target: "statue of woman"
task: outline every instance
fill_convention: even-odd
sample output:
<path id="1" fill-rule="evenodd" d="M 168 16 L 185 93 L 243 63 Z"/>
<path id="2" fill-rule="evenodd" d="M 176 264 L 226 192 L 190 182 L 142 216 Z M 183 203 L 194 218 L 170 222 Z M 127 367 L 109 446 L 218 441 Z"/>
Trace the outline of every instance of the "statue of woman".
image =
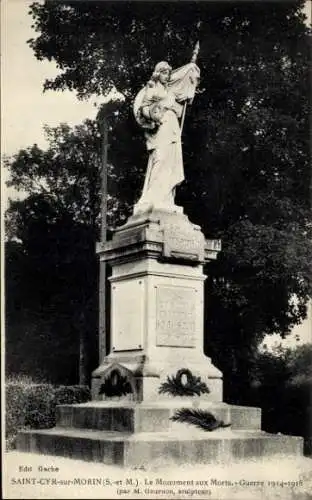
<path id="1" fill-rule="evenodd" d="M 174 71 L 167 62 L 161 62 L 156 65 L 151 78 L 147 84 L 138 94 L 134 102 L 134 114 L 137 121 L 145 131 L 146 144 L 149 155 L 147 169 L 142 194 L 134 209 L 134 213 L 143 212 L 153 208 L 173 211 L 177 208 L 174 203 L 175 189 L 184 179 L 181 138 L 181 126 L 179 122 L 183 113 L 183 103 L 193 100 L 199 77 L 199 70 L 195 63 L 190 63 Z"/>

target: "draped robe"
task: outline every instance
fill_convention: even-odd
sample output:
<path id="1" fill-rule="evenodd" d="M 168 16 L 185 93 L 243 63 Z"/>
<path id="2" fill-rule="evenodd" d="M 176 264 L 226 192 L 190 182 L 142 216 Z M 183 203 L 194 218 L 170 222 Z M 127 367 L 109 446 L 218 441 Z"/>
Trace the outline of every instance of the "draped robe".
<path id="1" fill-rule="evenodd" d="M 147 169 L 141 196 L 135 207 L 134 212 L 147 209 L 151 207 L 169 210 L 174 210 L 174 203 L 175 189 L 184 179 L 181 137 L 181 130 L 179 122 L 183 109 L 182 103 L 193 100 L 199 76 L 199 69 L 194 63 L 190 63 L 172 72 L 167 85 L 163 85 L 159 80 L 150 85 L 146 85 L 138 94 L 134 103 L 134 113 L 137 121 L 145 131 L 146 146 L 149 154 Z"/>

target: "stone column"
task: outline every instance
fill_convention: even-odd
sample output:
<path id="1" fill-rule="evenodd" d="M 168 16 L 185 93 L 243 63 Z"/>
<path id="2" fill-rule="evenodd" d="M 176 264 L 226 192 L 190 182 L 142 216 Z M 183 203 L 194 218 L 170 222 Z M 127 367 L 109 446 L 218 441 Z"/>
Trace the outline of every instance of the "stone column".
<path id="1" fill-rule="evenodd" d="M 115 231 L 112 240 L 103 244 L 99 243 L 97 249 L 101 260 L 105 260 L 112 267 L 111 286 L 111 351 L 98 368 L 93 372 L 92 387 L 93 399 L 109 399 L 113 396 L 130 399 L 138 402 L 159 401 L 169 397 L 159 392 L 161 385 L 170 377 L 176 376 L 182 369 L 191 374 L 200 378 L 208 387 L 209 393 L 203 394 L 202 398 L 213 401 L 222 401 L 222 374 L 203 353 L 203 293 L 204 283 L 203 264 L 216 257 L 221 248 L 220 240 L 206 240 L 199 227 L 191 223 L 183 213 L 168 213 L 164 211 L 153 211 L 148 214 L 139 214 L 130 218 L 126 224 Z"/>

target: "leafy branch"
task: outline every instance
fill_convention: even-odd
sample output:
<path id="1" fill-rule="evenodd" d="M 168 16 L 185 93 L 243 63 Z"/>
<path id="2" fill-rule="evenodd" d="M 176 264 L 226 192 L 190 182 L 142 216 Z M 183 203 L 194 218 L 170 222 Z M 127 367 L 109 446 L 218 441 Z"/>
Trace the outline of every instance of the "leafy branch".
<path id="1" fill-rule="evenodd" d="M 169 419 L 176 422 L 186 423 L 193 425 L 206 431 L 212 431 L 218 428 L 230 427 L 231 423 L 225 424 L 223 420 L 219 420 L 212 414 L 204 410 L 192 409 L 187 408 L 183 408 L 176 411 L 174 415 Z"/>

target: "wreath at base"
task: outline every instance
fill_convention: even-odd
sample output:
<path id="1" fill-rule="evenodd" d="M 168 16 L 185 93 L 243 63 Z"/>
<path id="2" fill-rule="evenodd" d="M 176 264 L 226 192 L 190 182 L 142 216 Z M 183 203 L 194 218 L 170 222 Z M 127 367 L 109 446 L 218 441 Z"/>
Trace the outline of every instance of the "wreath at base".
<path id="1" fill-rule="evenodd" d="M 107 397 L 119 396 L 123 396 L 133 392 L 131 385 L 127 377 L 122 376 L 118 370 L 114 369 L 110 374 L 104 381 L 100 388 L 99 393 L 100 395 L 103 394 Z"/>
<path id="2" fill-rule="evenodd" d="M 167 380 L 161 384 L 159 390 L 159 394 L 163 394 L 167 393 L 173 396 L 198 396 L 205 393 L 208 394 L 210 391 L 206 383 L 202 382 L 200 377 L 194 376 L 190 370 L 186 369 L 181 369 L 177 371 L 176 375 L 171 377 L 167 375 Z M 183 382 L 184 375 L 186 378 L 186 382 Z"/>

